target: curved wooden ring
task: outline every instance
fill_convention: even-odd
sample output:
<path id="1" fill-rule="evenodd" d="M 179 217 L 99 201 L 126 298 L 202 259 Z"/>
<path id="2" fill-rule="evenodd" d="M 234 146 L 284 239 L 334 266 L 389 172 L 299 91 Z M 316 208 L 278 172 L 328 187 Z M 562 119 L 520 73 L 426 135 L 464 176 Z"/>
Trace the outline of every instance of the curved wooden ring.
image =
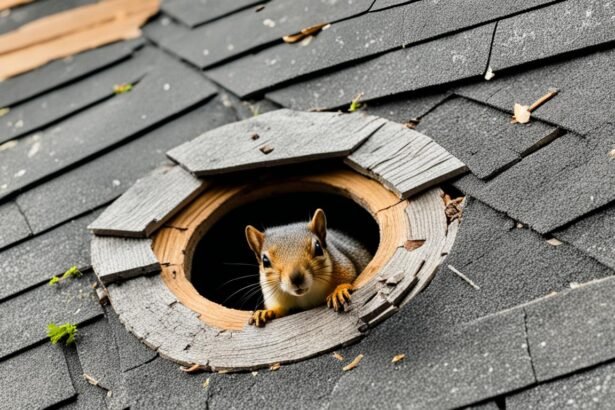
<path id="1" fill-rule="evenodd" d="M 250 317 L 251 311 L 231 309 L 209 300 L 199 294 L 190 281 L 190 268 L 195 247 L 204 234 L 225 214 L 238 206 L 282 192 L 314 191 L 335 193 L 352 199 L 371 213 L 379 224 L 380 242 L 374 257 L 355 282 L 355 288 L 359 288 L 370 281 L 388 261 L 408 236 L 409 230 L 405 210 L 407 202 L 402 201 L 379 183 L 353 171 L 344 169 L 313 175 L 278 179 L 255 185 L 249 184 L 220 184 L 211 186 L 199 197 L 186 207 L 153 236 L 153 250 L 162 266 L 161 277 L 166 285 L 182 304 L 198 314 L 200 319 L 208 325 L 221 329 L 242 330 Z"/>

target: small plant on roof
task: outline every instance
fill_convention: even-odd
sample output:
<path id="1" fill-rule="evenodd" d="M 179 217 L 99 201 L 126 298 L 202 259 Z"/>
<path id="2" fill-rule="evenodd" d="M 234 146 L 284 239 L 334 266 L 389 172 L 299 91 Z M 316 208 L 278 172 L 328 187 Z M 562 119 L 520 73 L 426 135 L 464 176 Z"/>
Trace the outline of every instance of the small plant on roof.
<path id="1" fill-rule="evenodd" d="M 363 93 L 359 93 L 351 102 L 351 103 L 349 107 L 348 112 L 352 113 L 362 108 L 363 104 L 360 101 L 363 95 Z"/>
<path id="2" fill-rule="evenodd" d="M 1 117 L 9 113 L 10 111 L 10 109 L 8 108 L 0 108 L 0 117 Z"/>
<path id="3" fill-rule="evenodd" d="M 67 270 L 63 275 L 59 276 L 54 276 L 50 279 L 49 283 L 50 287 L 60 282 L 72 277 L 78 277 L 82 276 L 82 275 L 81 271 L 75 266 L 73 266 Z"/>
<path id="4" fill-rule="evenodd" d="M 69 345 L 75 342 L 75 338 L 78 332 L 76 324 L 69 323 L 65 323 L 60 325 L 53 323 L 47 325 L 48 330 L 47 334 L 50 339 L 51 343 L 55 345 L 62 340 L 66 338 L 65 343 Z"/>
<path id="5" fill-rule="evenodd" d="M 120 84 L 116 84 L 113 89 L 114 93 L 117 94 L 123 94 L 131 91 L 133 87 L 133 85 L 128 83 L 124 83 Z"/>

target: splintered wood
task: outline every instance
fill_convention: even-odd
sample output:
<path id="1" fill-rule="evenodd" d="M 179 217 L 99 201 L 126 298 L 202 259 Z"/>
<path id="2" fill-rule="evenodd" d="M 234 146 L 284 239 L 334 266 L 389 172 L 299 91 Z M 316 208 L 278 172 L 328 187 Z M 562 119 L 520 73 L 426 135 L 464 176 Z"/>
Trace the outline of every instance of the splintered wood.
<path id="1" fill-rule="evenodd" d="M 56 59 L 67 57 L 80 52 L 114 42 L 134 38 L 140 36 L 140 27 L 159 10 L 159 0 L 103 0 L 98 3 L 87 5 L 45 17 L 26 24 L 13 31 L 0 36 L 0 80 L 6 79 L 38 67 Z M 0 1 L 0 10 L 5 2 Z"/>
<path id="2" fill-rule="evenodd" d="M 515 112 L 512 118 L 511 123 L 515 124 L 516 123 L 525 124 L 530 121 L 531 113 L 545 103 L 558 94 L 559 90 L 554 88 L 550 88 L 547 93 L 537 100 L 531 105 L 527 106 L 515 103 L 513 111 Z"/>
<path id="3" fill-rule="evenodd" d="M 359 354 L 358 356 L 353 359 L 353 361 L 348 364 L 349 365 L 344 366 L 342 370 L 345 371 L 349 371 L 357 367 L 361 361 L 364 356 L 363 354 Z"/>

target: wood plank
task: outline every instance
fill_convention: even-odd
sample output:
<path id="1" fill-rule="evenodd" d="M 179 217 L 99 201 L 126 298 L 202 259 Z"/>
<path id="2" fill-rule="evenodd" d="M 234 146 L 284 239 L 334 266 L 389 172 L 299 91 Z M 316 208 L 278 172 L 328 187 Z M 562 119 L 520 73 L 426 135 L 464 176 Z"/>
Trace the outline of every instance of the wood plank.
<path id="1" fill-rule="evenodd" d="M 465 165 L 428 137 L 395 122 L 388 122 L 374 134 L 358 149 L 349 156 L 345 161 L 351 167 L 360 172 L 376 179 L 393 191 L 401 198 L 405 199 L 460 174 L 464 173 L 468 169 Z"/>
<path id="2" fill-rule="evenodd" d="M 253 118 L 224 126 L 206 133 L 168 152 L 168 156 L 198 176 L 226 173 L 243 170 L 288 164 L 294 164 L 312 160 L 346 156 L 384 125 L 385 120 L 360 113 L 354 114 L 298 112 L 286 109 L 282 109 L 263 114 Z"/>
<path id="3" fill-rule="evenodd" d="M 0 0 L 0 10 L 10 9 L 11 8 L 29 3 L 35 0 Z"/>
<path id="4" fill-rule="evenodd" d="M 157 11 L 159 4 L 158 0 L 106 0 L 101 2 L 74 8 L 39 19 L 24 25 L 13 31 L 0 36 L 0 54 L 5 54 L 17 50 L 42 43 L 92 28 L 96 25 L 101 25 L 128 18 L 136 14 L 152 15 Z"/>
<path id="5" fill-rule="evenodd" d="M 151 246 L 153 242 L 149 239 L 139 239 L 127 238 L 105 237 L 95 236 L 91 242 L 91 256 L 93 269 L 101 282 L 105 285 L 115 282 L 121 279 L 127 279 L 146 274 L 160 271 L 160 265 L 153 252 Z"/>
<path id="6" fill-rule="evenodd" d="M 208 184 L 196 178 L 179 167 L 175 167 L 165 173 L 155 174 L 140 180 L 105 210 L 88 228 L 97 235 L 105 235 L 129 237 L 148 237 L 177 212 L 198 195 Z"/>

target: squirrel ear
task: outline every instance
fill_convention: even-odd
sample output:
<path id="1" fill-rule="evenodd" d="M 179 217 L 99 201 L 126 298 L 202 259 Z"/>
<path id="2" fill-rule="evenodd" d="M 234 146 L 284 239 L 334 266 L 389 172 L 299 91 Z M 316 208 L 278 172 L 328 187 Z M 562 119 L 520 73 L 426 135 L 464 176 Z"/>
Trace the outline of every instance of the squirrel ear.
<path id="1" fill-rule="evenodd" d="M 250 247 L 256 255 L 260 261 L 260 256 L 262 248 L 264 241 L 264 234 L 257 229 L 250 225 L 247 225 L 245 231 L 246 238 Z"/>
<path id="2" fill-rule="evenodd" d="M 324 244 L 326 237 L 326 217 L 324 211 L 321 209 L 317 209 L 311 221 L 308 226 L 311 232 L 314 233 Z"/>

